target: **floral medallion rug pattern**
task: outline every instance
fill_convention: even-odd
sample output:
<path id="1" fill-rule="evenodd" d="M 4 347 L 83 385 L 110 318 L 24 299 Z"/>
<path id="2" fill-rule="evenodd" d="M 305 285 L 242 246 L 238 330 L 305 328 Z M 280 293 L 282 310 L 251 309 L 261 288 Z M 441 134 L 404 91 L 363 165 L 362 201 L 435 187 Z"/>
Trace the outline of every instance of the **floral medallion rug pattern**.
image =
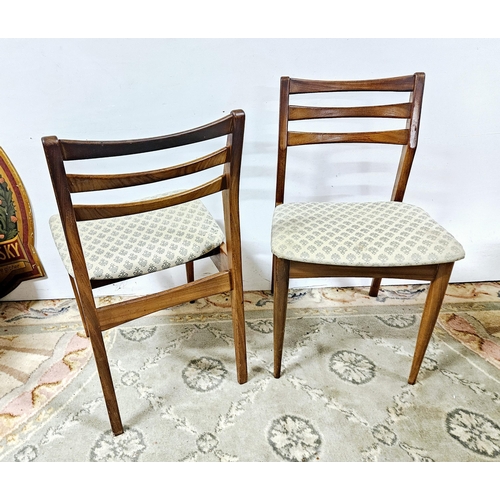
<path id="1" fill-rule="evenodd" d="M 377 299 L 368 297 L 367 288 L 323 288 L 290 291 L 282 374 L 280 380 L 272 377 L 272 296 L 267 292 L 245 293 L 249 382 L 240 386 L 236 381 L 229 301 L 225 294 L 161 312 L 106 332 L 106 341 L 125 432 L 115 438 L 111 432 L 88 339 L 84 336 L 74 300 L 0 303 L 0 462 L 105 461 L 224 461 L 269 462 L 273 461 L 400 462 L 417 461 L 500 462 L 500 283 L 451 284 L 416 385 L 406 384 L 421 312 L 427 289 L 425 285 L 383 287 Z"/>

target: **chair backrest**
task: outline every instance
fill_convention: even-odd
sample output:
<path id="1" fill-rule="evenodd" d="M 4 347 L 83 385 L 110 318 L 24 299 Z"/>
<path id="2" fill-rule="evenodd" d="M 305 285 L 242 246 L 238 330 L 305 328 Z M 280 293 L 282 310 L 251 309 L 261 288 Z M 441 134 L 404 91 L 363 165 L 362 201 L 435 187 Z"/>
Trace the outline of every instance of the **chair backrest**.
<path id="1" fill-rule="evenodd" d="M 229 252 L 233 233 L 239 241 L 239 184 L 245 117 L 243 110 L 234 110 L 227 116 L 204 126 L 169 135 L 143 139 L 119 141 L 79 141 L 59 139 L 55 136 L 43 137 L 42 141 L 61 217 L 71 259 L 75 272 L 85 263 L 76 221 L 91 220 L 129 215 L 165 208 L 201 198 L 222 191 L 225 228 Z M 67 173 L 67 163 L 78 160 L 90 160 L 155 152 L 208 141 L 220 137 L 226 137 L 225 146 L 194 160 L 146 171 L 118 173 Z M 75 204 L 74 193 L 111 190 L 166 181 L 203 171 L 221 165 L 223 169 L 221 174 L 202 184 L 186 190 L 173 190 L 168 194 L 132 202 Z"/>
<path id="2" fill-rule="evenodd" d="M 285 178 L 288 147 L 312 144 L 339 143 L 369 143 L 390 144 L 403 146 L 392 194 L 392 201 L 402 201 L 416 150 L 425 77 L 424 73 L 415 73 L 414 75 L 374 80 L 344 81 L 330 81 L 298 79 L 287 77 L 281 77 L 280 93 L 279 136 L 276 201 L 276 206 L 284 202 Z M 408 93 L 408 101 L 385 104 L 346 106 L 301 106 L 290 103 L 290 96 L 296 94 L 341 93 L 348 92 L 362 93 L 371 92 L 387 92 Z M 340 126 L 335 132 L 315 132 L 290 130 L 290 122 L 313 120 L 337 119 L 338 118 L 373 119 L 382 119 L 386 118 L 404 120 L 404 127 L 395 130 L 339 131 Z"/>

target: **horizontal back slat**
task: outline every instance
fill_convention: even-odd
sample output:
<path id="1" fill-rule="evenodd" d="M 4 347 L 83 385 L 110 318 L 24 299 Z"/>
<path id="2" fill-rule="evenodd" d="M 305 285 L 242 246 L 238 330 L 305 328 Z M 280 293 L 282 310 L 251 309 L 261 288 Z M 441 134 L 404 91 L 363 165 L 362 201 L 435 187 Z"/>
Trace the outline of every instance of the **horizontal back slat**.
<path id="1" fill-rule="evenodd" d="M 361 91 L 392 91 L 396 92 L 403 91 L 412 91 L 414 87 L 415 75 L 404 76 L 392 78 L 373 80 L 343 81 L 309 80 L 295 79 L 290 79 L 290 94 L 326 92 Z"/>
<path id="2" fill-rule="evenodd" d="M 59 141 L 64 160 L 75 160 L 119 156 L 150 152 L 196 143 L 222 136 L 230 133 L 232 125 L 232 116 L 228 116 L 209 125 L 189 130 L 185 132 L 152 138 L 126 141 L 78 141 L 59 139 Z"/>
<path id="3" fill-rule="evenodd" d="M 222 175 L 199 186 L 192 189 L 164 196 L 129 203 L 81 205 L 74 205 L 75 216 L 77 221 L 116 217 L 127 215 L 131 215 L 164 208 L 195 200 L 223 190 L 227 188 L 226 176 Z"/>
<path id="4" fill-rule="evenodd" d="M 397 104 L 373 106 L 364 106 L 344 108 L 340 107 L 325 107 L 289 106 L 289 120 L 300 120 L 329 118 L 357 117 L 362 118 L 378 117 L 385 118 L 401 118 L 408 119 L 411 115 L 411 102 Z"/>
<path id="5" fill-rule="evenodd" d="M 67 174 L 69 188 L 72 193 L 85 192 L 128 187 L 133 186 L 157 182 L 191 174 L 226 163 L 230 157 L 230 149 L 225 147 L 209 155 L 207 155 L 194 161 L 166 168 L 136 173 L 124 174 L 111 174 L 107 175 L 99 174 L 94 175 L 84 174 Z"/>
<path id="6" fill-rule="evenodd" d="M 330 133 L 302 132 L 288 131 L 288 145 L 293 146 L 311 144 L 338 143 L 377 143 L 403 145 L 408 142 L 409 132 L 406 128 L 401 130 L 369 132 Z"/>

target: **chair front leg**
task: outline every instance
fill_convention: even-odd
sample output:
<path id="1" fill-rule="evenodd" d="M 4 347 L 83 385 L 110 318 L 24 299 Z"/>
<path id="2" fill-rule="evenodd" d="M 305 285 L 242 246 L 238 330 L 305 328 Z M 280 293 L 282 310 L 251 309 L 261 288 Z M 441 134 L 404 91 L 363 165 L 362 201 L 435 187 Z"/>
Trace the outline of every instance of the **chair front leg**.
<path id="1" fill-rule="evenodd" d="M 281 374 L 281 366 L 284 338 L 286 318 L 288 294 L 290 261 L 278 258 L 273 255 L 273 280 L 274 302 L 273 308 L 274 332 L 274 377 L 279 378 Z"/>
<path id="2" fill-rule="evenodd" d="M 408 382 L 410 384 L 415 384 L 419 371 L 422 362 L 438 317 L 447 288 L 453 267 L 454 263 L 439 264 L 435 277 L 430 284 L 425 303 L 416 344 L 412 365 Z"/>

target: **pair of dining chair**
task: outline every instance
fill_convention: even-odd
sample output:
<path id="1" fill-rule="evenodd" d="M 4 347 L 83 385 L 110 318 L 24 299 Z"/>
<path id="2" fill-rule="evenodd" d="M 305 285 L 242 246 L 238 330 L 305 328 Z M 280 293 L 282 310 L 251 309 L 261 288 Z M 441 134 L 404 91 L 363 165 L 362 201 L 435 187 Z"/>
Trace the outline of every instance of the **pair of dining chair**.
<path id="1" fill-rule="evenodd" d="M 237 378 L 240 384 L 247 382 L 247 373 L 239 205 L 239 190 L 245 120 L 243 110 L 234 110 L 224 118 L 198 128 L 153 138 L 118 141 L 82 141 L 43 137 L 42 141 L 59 211 L 50 220 L 51 231 L 70 279 L 86 333 L 90 339 L 113 433 L 121 434 L 123 429 L 102 332 L 156 311 L 219 293 L 230 293 Z M 443 300 L 454 262 L 464 257 L 463 248 L 449 233 L 421 209 L 402 202 L 416 149 L 424 84 L 424 73 L 409 76 L 361 81 L 332 81 L 302 80 L 285 77 L 281 79 L 276 207 L 273 217 L 271 243 L 273 257 L 272 288 L 274 295 L 274 376 L 280 377 L 289 282 L 290 278 L 354 276 L 373 278 L 369 294 L 377 296 L 381 278 L 387 277 L 430 281 L 409 379 L 410 385 L 415 382 Z M 402 148 L 391 200 L 382 202 L 335 203 L 330 201 L 288 203 L 284 201 L 286 164 L 291 149 L 300 146 L 334 143 L 375 143 L 395 145 Z M 163 270 L 185 264 L 187 283 L 147 295 L 98 306 L 93 290 L 99 287 Z M 404 122 L 399 129 L 358 132 L 314 132 L 290 130 L 290 122 L 333 119 L 338 118 L 373 119 L 397 119 Z M 126 200 L 110 202 L 112 190 L 144 189 L 145 184 L 168 183 L 182 177 L 183 182 L 216 171 L 209 180 L 177 190 L 162 190 L 162 194 L 148 197 L 127 195 Z M 144 164 L 140 170 L 104 173 L 94 166 L 95 160 L 141 154 Z M 297 95 L 338 95 L 352 92 L 355 96 L 348 106 L 301 106 L 290 102 Z M 183 151 L 188 146 L 202 146 L 210 149 L 189 159 L 157 165 L 151 157 L 154 153 Z M 366 94 L 408 93 L 405 103 L 360 105 L 358 98 Z M 219 224 L 201 199 L 221 192 L 223 223 Z M 210 257 L 218 270 L 211 275 L 195 279 L 193 262 Z M 319 164 L 302 171 L 302 175 L 323 176 L 330 164 L 325 155 Z M 90 202 L 77 203 L 80 194 L 93 191 Z M 80 160 L 89 160 L 91 172 L 83 173 Z M 70 162 L 77 164 L 78 172 L 69 171 Z"/>

